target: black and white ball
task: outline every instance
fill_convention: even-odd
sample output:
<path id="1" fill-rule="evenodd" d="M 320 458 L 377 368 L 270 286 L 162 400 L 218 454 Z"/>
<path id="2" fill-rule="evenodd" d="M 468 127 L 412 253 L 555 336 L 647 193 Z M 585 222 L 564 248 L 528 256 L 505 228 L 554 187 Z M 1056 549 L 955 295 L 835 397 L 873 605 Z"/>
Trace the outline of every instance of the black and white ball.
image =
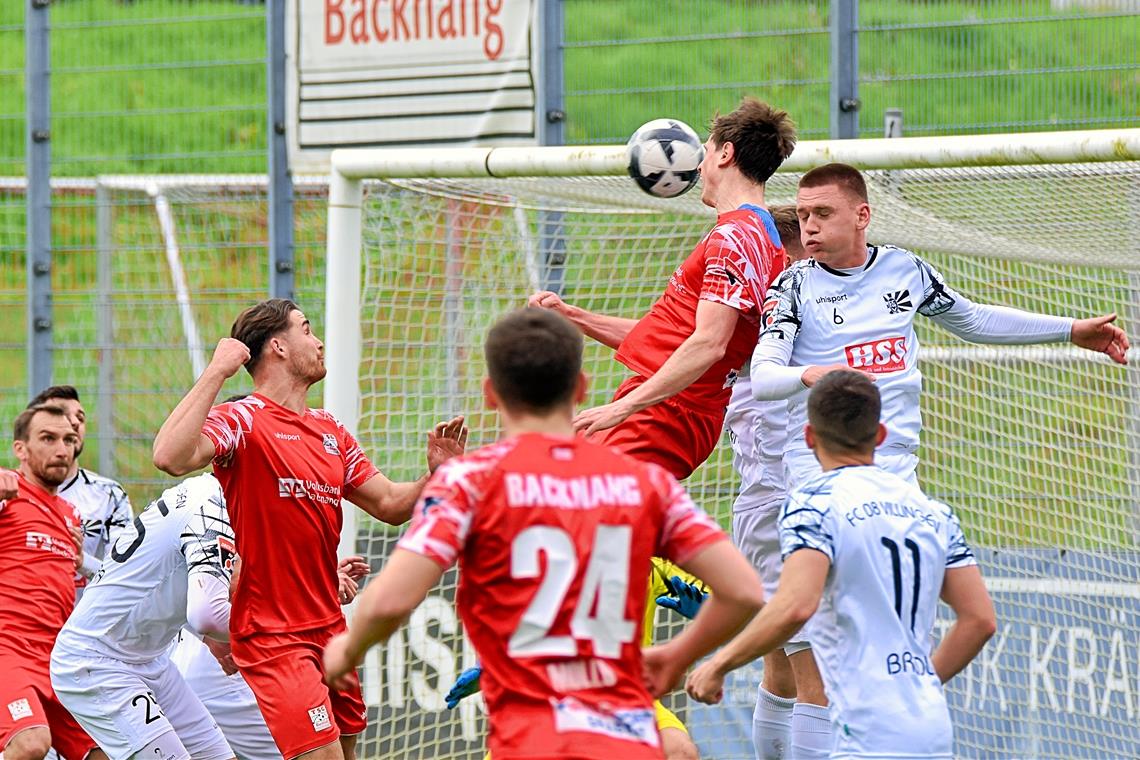
<path id="1" fill-rule="evenodd" d="M 702 142 L 694 130 L 683 122 L 673 119 L 655 119 L 641 126 L 627 142 L 628 172 L 642 190 L 651 195 L 663 198 L 671 198 L 683 194 L 696 184 L 699 178 L 699 168 L 704 156 L 704 148 Z"/>

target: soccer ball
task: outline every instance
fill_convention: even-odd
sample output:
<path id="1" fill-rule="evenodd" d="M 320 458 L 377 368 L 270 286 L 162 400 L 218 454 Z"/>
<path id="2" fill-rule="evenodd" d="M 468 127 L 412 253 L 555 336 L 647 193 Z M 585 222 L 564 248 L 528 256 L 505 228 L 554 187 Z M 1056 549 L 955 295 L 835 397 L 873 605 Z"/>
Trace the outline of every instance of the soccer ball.
<path id="1" fill-rule="evenodd" d="M 672 119 L 655 119 L 641 126 L 627 142 L 628 172 L 642 190 L 651 195 L 663 198 L 671 198 L 683 194 L 696 184 L 699 178 L 699 167 L 704 157 L 704 149 L 701 140 L 693 129 L 681 121 Z"/>

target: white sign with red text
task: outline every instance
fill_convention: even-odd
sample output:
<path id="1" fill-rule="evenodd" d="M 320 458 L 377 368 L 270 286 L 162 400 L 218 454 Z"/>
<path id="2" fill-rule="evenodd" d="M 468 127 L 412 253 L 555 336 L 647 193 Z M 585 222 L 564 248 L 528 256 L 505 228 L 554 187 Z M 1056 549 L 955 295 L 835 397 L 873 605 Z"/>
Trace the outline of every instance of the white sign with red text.
<path id="1" fill-rule="evenodd" d="M 329 151 L 339 147 L 397 147 L 420 146 L 527 145 L 536 143 L 535 111 L 537 71 L 537 0 L 292 0 L 289 5 L 289 119 L 290 165 L 294 172 L 326 170 Z"/>

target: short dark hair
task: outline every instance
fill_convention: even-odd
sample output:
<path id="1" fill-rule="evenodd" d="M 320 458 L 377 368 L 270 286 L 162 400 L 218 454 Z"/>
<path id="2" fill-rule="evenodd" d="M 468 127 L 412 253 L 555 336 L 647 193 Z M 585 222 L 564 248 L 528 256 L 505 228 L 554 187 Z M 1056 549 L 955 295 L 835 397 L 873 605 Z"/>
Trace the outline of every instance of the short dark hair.
<path id="1" fill-rule="evenodd" d="M 863 373 L 847 370 L 836 370 L 825 375 L 813 386 L 808 399 L 808 420 L 818 441 L 826 450 L 841 453 L 869 453 L 875 449 L 881 410 L 880 394 L 874 383 Z"/>
<path id="2" fill-rule="evenodd" d="M 795 124 L 785 111 L 779 110 L 753 97 L 745 97 L 737 108 L 729 114 L 715 115 L 710 126 L 710 135 L 714 145 L 719 147 L 730 141 L 734 147 L 734 164 L 744 176 L 756 183 L 765 183 L 792 153 L 796 143 Z"/>
<path id="3" fill-rule="evenodd" d="M 28 442 L 31 424 L 35 416 L 40 413 L 46 413 L 53 416 L 67 418 L 66 412 L 62 407 L 50 404 L 38 404 L 33 406 L 29 406 L 18 415 L 14 423 L 13 440 Z"/>
<path id="4" fill-rule="evenodd" d="M 799 188 L 813 188 L 831 185 L 837 185 L 863 203 L 868 202 L 868 196 L 866 182 L 860 171 L 854 167 L 844 163 L 830 163 L 815 168 L 804 174 L 799 181 Z"/>
<path id="5" fill-rule="evenodd" d="M 44 389 L 33 398 L 28 404 L 26 408 L 29 409 L 36 406 L 42 405 L 50 399 L 62 399 L 66 400 L 81 401 L 76 387 L 69 385 L 53 385 Z"/>
<path id="6" fill-rule="evenodd" d="M 793 240 L 797 247 L 802 247 L 800 241 L 800 225 L 794 203 L 782 205 L 770 206 L 769 211 L 773 218 L 778 233 L 785 248 L 789 240 Z"/>
<path id="7" fill-rule="evenodd" d="M 581 333 L 567 319 L 549 310 L 534 308 L 525 308 L 514 311 L 499 319 L 491 328 L 485 341 L 485 357 L 491 384 L 502 403 L 509 408 L 533 412 L 548 411 L 572 398 L 582 366 L 583 340 Z"/>
<path id="8" fill-rule="evenodd" d="M 250 351 L 250 359 L 244 364 L 248 372 L 252 376 L 260 362 L 265 344 L 271 338 L 289 328 L 289 315 L 300 308 L 291 299 L 275 298 L 260 302 L 242 311 L 231 327 L 231 337 L 244 343 Z"/>

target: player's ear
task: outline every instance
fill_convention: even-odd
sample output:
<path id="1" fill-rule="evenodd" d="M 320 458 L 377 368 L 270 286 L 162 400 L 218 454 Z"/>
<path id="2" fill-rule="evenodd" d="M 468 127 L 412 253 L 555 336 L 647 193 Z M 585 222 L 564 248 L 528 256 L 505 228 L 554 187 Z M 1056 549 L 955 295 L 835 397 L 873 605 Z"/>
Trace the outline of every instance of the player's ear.
<path id="1" fill-rule="evenodd" d="M 729 141 L 725 141 L 719 148 L 718 165 L 723 166 L 731 165 L 734 161 L 735 157 L 735 147 L 733 143 Z"/>
<path id="2" fill-rule="evenodd" d="M 878 424 L 878 428 L 876 436 L 876 447 L 880 446 L 884 441 L 887 436 L 887 429 L 885 425 L 881 422 Z"/>
<path id="3" fill-rule="evenodd" d="M 18 461 L 23 462 L 26 454 L 26 443 L 21 440 L 13 440 L 12 449 Z"/>
<path id="4" fill-rule="evenodd" d="M 575 405 L 581 404 L 585 400 L 588 387 L 588 378 L 586 374 L 580 371 L 578 375 L 576 386 L 574 393 L 574 401 Z"/>
<path id="5" fill-rule="evenodd" d="M 862 201 L 856 209 L 856 221 L 857 229 L 862 230 L 866 229 L 869 225 L 871 218 L 871 209 L 868 203 Z"/>
<path id="6" fill-rule="evenodd" d="M 499 401 L 494 391 L 491 381 L 489 377 L 484 377 L 482 384 L 485 408 L 494 410 L 499 408 Z"/>
<path id="7" fill-rule="evenodd" d="M 809 449 L 816 449 L 816 441 L 812 427 L 810 423 L 806 423 L 804 427 L 805 442 Z"/>

